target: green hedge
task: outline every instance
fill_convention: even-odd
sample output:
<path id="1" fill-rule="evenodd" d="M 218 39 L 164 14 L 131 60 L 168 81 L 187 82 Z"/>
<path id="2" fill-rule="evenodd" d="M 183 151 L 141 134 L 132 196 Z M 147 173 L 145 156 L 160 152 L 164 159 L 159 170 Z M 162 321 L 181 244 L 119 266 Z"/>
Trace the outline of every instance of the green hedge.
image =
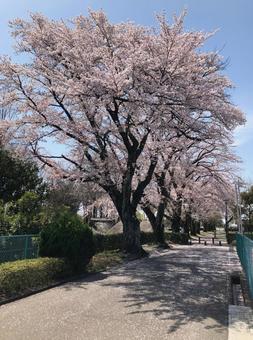
<path id="1" fill-rule="evenodd" d="M 29 292 L 34 289 L 38 289 L 43 288 L 53 283 L 58 280 L 72 275 L 71 269 L 63 259 L 55 258 L 36 258 L 38 259 L 22 260 L 0 264 L 0 297 L 6 298 L 21 295 Z"/>
<path id="2" fill-rule="evenodd" d="M 110 251 L 111 250 L 122 249 L 123 243 L 123 235 L 121 234 L 94 234 L 95 251 L 96 253 L 101 252 L 106 250 Z"/>
<path id="3" fill-rule="evenodd" d="M 155 237 L 153 232 L 141 232 L 141 244 L 154 243 L 155 243 Z"/>
<path id="4" fill-rule="evenodd" d="M 170 240 L 171 242 L 176 244 L 187 245 L 188 243 L 189 237 L 187 233 L 177 233 L 173 232 L 170 236 Z"/>
<path id="5" fill-rule="evenodd" d="M 95 234 L 94 237 L 96 253 L 98 252 L 114 250 L 123 248 L 123 234 L 121 233 L 119 234 Z M 155 241 L 155 240 L 153 232 L 141 232 L 141 244 L 152 243 L 156 242 Z"/>
<path id="6" fill-rule="evenodd" d="M 228 244 L 231 244 L 232 242 L 235 243 L 236 241 L 236 236 L 237 232 L 229 232 L 227 236 L 227 240 Z M 244 235 L 253 240 L 253 233 L 251 232 L 245 232 Z"/>
<path id="7" fill-rule="evenodd" d="M 95 243 L 96 253 L 98 252 L 114 250 L 123 248 L 123 234 L 119 233 L 121 234 L 94 234 L 94 239 Z M 187 234 L 175 233 L 165 233 L 165 239 L 174 243 L 181 244 L 188 244 L 188 236 Z M 153 232 L 141 232 L 141 244 L 154 243 L 155 243 L 155 239 L 154 234 Z"/>
<path id="8" fill-rule="evenodd" d="M 234 241 L 236 240 L 236 234 L 238 233 L 234 232 L 235 233 L 229 232 L 226 237 L 227 239 L 227 243 L 230 244 Z"/>

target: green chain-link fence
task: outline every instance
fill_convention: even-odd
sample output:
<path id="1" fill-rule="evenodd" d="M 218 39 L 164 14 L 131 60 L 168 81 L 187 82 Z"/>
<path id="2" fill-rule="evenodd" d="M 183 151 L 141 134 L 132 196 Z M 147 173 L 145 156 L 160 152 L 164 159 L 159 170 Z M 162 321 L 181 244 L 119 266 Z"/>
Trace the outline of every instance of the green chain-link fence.
<path id="1" fill-rule="evenodd" d="M 23 259 L 27 259 L 34 258 L 38 257 L 38 243 L 39 239 L 37 235 L 16 235 L 12 236 L 0 236 L 0 263 L 9 261 L 13 261 Z"/>
<path id="2" fill-rule="evenodd" d="M 253 241 L 247 237 L 241 234 L 237 234 L 236 237 L 236 242 L 237 252 L 246 275 L 249 286 L 250 294 L 253 299 Z"/>

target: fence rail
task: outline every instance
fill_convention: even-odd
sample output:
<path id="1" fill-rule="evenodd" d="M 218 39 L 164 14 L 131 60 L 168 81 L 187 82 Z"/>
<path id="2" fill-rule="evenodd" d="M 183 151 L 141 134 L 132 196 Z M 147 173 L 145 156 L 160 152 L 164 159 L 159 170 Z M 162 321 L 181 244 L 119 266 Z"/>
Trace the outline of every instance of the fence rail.
<path id="1" fill-rule="evenodd" d="M 38 235 L 14 235 L 12 236 L 0 236 L 0 263 L 17 260 L 34 258 L 38 257 L 38 242 L 39 240 Z"/>
<path id="2" fill-rule="evenodd" d="M 253 240 L 252 240 L 245 236 L 241 234 L 237 234 L 236 237 L 236 242 L 237 252 L 241 263 L 247 278 L 248 283 L 251 297 L 253 298 Z"/>

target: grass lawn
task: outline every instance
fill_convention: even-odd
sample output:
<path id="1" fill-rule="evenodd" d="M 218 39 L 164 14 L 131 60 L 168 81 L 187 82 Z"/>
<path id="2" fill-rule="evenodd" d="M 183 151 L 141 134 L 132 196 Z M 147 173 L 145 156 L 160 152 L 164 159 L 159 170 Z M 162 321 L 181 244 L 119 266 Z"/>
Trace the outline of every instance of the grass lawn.
<path id="1" fill-rule="evenodd" d="M 92 259 L 87 268 L 87 271 L 91 273 L 95 273 L 96 272 L 105 270 L 116 265 L 122 264 L 126 257 L 123 253 L 118 250 L 113 250 L 111 251 L 105 251 L 95 254 Z"/>

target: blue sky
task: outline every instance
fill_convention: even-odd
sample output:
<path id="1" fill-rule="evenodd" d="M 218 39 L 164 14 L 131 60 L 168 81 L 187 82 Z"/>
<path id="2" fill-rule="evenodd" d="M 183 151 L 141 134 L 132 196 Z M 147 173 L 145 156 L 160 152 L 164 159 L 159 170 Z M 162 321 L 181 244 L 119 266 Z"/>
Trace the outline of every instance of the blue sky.
<path id="1" fill-rule="evenodd" d="M 253 5 L 253 0 L 121 0 L 52 0 L 0 0 L 0 54 L 13 55 L 13 42 L 10 37 L 8 25 L 8 21 L 17 17 L 27 18 L 30 12 L 40 12 L 51 18 L 57 19 L 61 18 L 68 19 L 80 14 L 87 14 L 87 9 L 104 9 L 113 22 L 119 22 L 130 20 L 143 25 L 155 26 L 155 13 L 165 11 L 170 19 L 173 14 L 179 14 L 183 8 L 188 8 L 188 14 L 185 21 L 186 29 L 209 31 L 219 28 L 218 32 L 207 44 L 208 49 L 219 49 L 224 57 L 230 61 L 226 73 L 232 80 L 236 87 L 232 92 L 232 101 L 243 110 L 247 117 L 247 125 L 236 130 L 235 137 L 237 145 L 236 149 L 243 161 L 241 165 L 243 177 L 247 180 L 253 182 L 253 104 L 252 100 L 253 86 L 253 23 L 252 19 Z"/>

